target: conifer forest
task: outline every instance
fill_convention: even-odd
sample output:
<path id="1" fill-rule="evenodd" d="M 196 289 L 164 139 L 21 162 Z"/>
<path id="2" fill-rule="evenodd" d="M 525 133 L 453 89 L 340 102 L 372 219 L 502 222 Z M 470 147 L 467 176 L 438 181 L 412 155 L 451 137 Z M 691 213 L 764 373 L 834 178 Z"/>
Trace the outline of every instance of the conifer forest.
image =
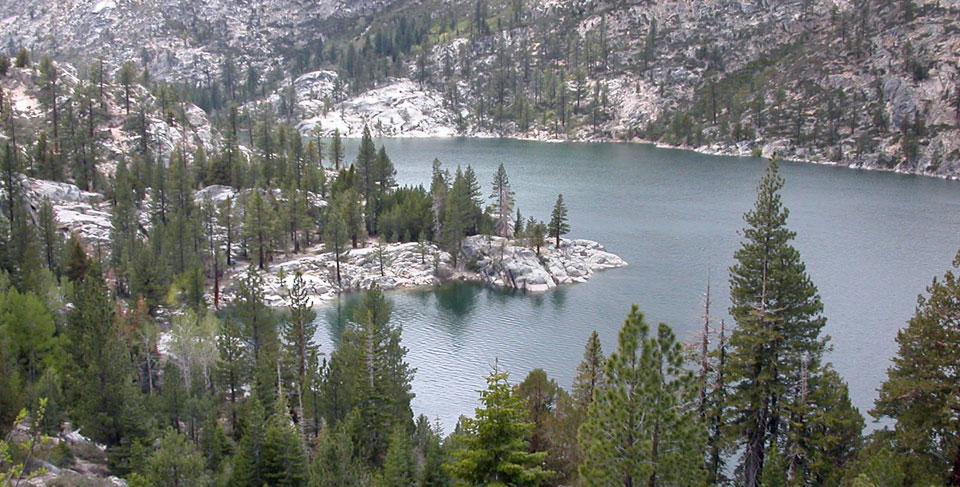
<path id="1" fill-rule="evenodd" d="M 909 487 L 960 486 L 960 258 L 955 194 L 960 162 L 960 5 L 956 0 L 310 0 L 74 0 L 0 0 L 0 487 Z M 921 274 L 927 285 L 873 268 L 878 287 L 905 280 L 897 317 L 881 316 L 892 328 L 856 337 L 858 347 L 890 351 L 838 364 L 853 349 L 831 337 L 868 318 L 837 311 L 844 301 L 865 300 L 880 313 L 880 295 L 835 284 L 836 275 L 863 273 L 804 259 L 849 228 L 867 228 L 877 241 L 899 239 L 854 218 L 835 222 L 836 233 L 809 231 L 811 220 L 830 220 L 831 208 L 810 209 L 812 177 L 855 206 L 862 194 L 928 205 L 922 215 L 893 206 L 862 204 L 865 220 L 943 218 L 941 225 L 919 225 L 950 240 L 955 257 L 927 266 L 934 253 L 881 255 Z M 536 339 L 470 328 L 446 330 L 458 343 L 433 357 L 464 364 L 470 335 L 490 333 L 478 373 L 416 392 L 439 364 L 418 358 L 431 300 L 399 297 L 457 288 L 499 290 L 485 303 L 450 304 L 455 319 L 483 311 L 506 328 L 530 326 L 496 300 L 528 300 L 549 328 Z M 658 273 L 657 260 L 684 259 L 706 269 L 682 323 L 660 323 L 662 294 L 643 295 L 641 281 L 671 281 L 691 267 Z M 594 322 L 572 324 L 555 313 L 601 305 L 569 290 L 596 286 L 623 288 L 634 304 L 595 312 Z M 575 348 L 580 361 L 537 353 L 537 340 Z M 579 185 L 604 173 L 631 189 L 598 191 Z M 693 191 L 653 181 L 642 165 L 686 180 Z M 734 213 L 739 224 L 698 225 L 713 210 Z M 663 254 L 637 256 L 634 246 L 661 238 Z M 502 348 L 531 352 L 522 366 L 496 354 Z M 456 422 L 425 413 L 425 404 L 457 411 Z M 872 243 L 845 241 L 851 265 Z M 453 149 L 423 158 L 431 140 L 446 140 Z M 659 233 L 661 220 L 674 224 L 685 245 Z M 850 384 L 876 376 L 869 395 L 854 392 Z M 452 403 L 457 389 L 470 389 L 471 404 Z M 582 164 L 569 176 L 563 156 Z M 593 222 L 595 205 L 612 221 Z M 644 161 L 650 153 L 676 165 Z"/>

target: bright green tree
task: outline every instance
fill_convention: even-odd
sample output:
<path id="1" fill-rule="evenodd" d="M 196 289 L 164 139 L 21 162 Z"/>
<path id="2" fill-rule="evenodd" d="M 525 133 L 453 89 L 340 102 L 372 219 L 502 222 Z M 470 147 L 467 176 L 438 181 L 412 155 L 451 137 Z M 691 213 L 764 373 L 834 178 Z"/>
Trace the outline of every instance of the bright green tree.
<path id="1" fill-rule="evenodd" d="M 177 487 L 207 484 L 208 478 L 205 469 L 205 460 L 196 449 L 195 445 L 184 435 L 169 427 L 160 438 L 158 448 L 146 459 L 146 469 L 144 477 L 155 487 Z"/>
<path id="2" fill-rule="evenodd" d="M 455 477 L 470 485 L 495 486 L 538 486 L 553 475 L 542 466 L 547 452 L 530 453 L 527 437 L 533 425 L 526 421 L 523 399 L 514 393 L 507 380 L 509 374 L 495 370 L 486 378 L 487 388 L 480 391 L 481 407 L 476 409 L 475 418 L 463 418 L 463 433 L 457 437 L 462 447 L 452 453 L 456 460 L 448 466 Z"/>
<path id="3" fill-rule="evenodd" d="M 650 329 L 634 304 L 619 334 L 617 351 L 611 354 L 606 364 L 604 384 L 596 390 L 585 421 L 578 432 L 583 459 L 578 472 L 583 483 L 587 487 L 618 485 L 628 487 L 641 482 L 651 487 L 666 486 L 696 486 L 705 484 L 703 465 L 704 430 L 698 418 L 693 399 L 695 389 L 691 373 L 684 369 L 682 349 L 668 325 L 660 324 L 655 335 L 651 336 Z"/>
<path id="4" fill-rule="evenodd" d="M 417 465 L 409 435 L 404 427 L 397 425 L 393 430 L 389 438 L 380 487 L 413 487 L 416 483 L 416 469 Z"/>
<path id="5" fill-rule="evenodd" d="M 290 418 L 286 413 L 287 408 L 285 402 L 281 400 L 278 404 L 277 411 L 272 415 L 266 428 L 263 449 L 263 477 L 267 486 L 274 487 L 298 487 L 306 484 L 308 473 L 307 458 L 302 437 L 292 423 Z"/>
<path id="6" fill-rule="evenodd" d="M 353 456 L 354 444 L 349 431 L 354 428 L 348 423 L 357 421 L 354 416 L 353 420 L 344 421 L 337 425 L 329 427 L 325 434 L 323 435 L 311 468 L 311 487 L 362 487 L 369 484 L 367 476 L 361 463 Z"/>

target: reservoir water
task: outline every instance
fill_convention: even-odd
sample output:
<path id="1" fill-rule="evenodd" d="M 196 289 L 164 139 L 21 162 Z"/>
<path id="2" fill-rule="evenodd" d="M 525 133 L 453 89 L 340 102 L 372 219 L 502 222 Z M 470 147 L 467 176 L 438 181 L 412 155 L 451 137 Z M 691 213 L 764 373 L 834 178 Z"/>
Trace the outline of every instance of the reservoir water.
<path id="1" fill-rule="evenodd" d="M 743 213 L 753 206 L 756 185 L 768 162 L 754 158 L 720 157 L 634 144 L 545 143 L 491 139 L 381 139 L 396 168 L 399 184 L 429 184 L 432 160 L 437 157 L 453 172 L 457 165 L 473 165 L 486 193 L 498 164 L 505 164 L 522 214 L 546 220 L 557 194 L 562 192 L 568 207 L 572 237 L 597 240 L 630 263 L 628 267 L 597 273 L 589 283 L 564 286 L 546 294 L 531 295 L 462 284 L 387 293 L 393 305 L 393 323 L 402 325 L 408 361 L 416 368 L 414 412 L 439 419 L 449 433 L 460 414 L 473 415 L 480 389 L 495 360 L 519 383 L 532 368 L 542 368 L 563 387 L 570 387 L 590 332 L 598 330 L 606 353 L 615 348 L 616 334 L 632 303 L 638 304 L 650 323 L 667 322 L 681 338 L 691 342 L 699 326 L 708 272 L 712 277 L 715 319 L 728 318 L 728 270 L 738 245 Z M 960 184 L 950 181 L 811 164 L 783 162 L 780 170 L 786 181 L 782 199 L 790 211 L 788 226 L 797 233 L 795 244 L 821 294 L 833 350 L 828 357 L 849 384 L 853 401 L 866 416 L 896 348 L 895 335 L 914 311 L 917 295 L 949 266 L 960 245 Z M 333 349 L 358 296 L 348 295 L 318 312 L 323 324 L 317 338 L 326 353 Z M 350 160 L 356 155 L 356 141 L 349 141 L 347 155 Z"/>

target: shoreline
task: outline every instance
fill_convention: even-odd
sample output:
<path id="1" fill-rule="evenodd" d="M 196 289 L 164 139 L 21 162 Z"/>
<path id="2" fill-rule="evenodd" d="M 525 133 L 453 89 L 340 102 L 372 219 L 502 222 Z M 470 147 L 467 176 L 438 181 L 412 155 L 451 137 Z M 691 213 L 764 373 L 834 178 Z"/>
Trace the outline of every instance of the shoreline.
<path id="1" fill-rule="evenodd" d="M 721 146 L 715 149 L 711 146 L 694 147 L 673 145 L 641 138 L 625 139 L 604 138 L 590 139 L 573 139 L 569 138 L 511 135 L 500 135 L 488 133 L 460 134 L 450 135 L 419 133 L 415 135 L 391 135 L 375 134 L 374 137 L 380 139 L 416 140 L 429 139 L 500 139 L 531 142 L 554 143 L 580 143 L 589 144 L 610 143 L 648 145 L 660 149 L 686 151 L 704 155 L 728 157 L 751 158 L 770 160 L 771 157 L 763 155 L 757 156 L 728 145 Z M 927 177 L 937 179 L 952 181 L 960 181 L 960 174 L 953 175 L 911 171 L 877 166 L 862 166 L 824 159 L 816 159 L 793 157 L 781 157 L 783 161 L 817 165 L 911 176 Z M 769 142 L 763 145 L 757 144 L 753 146 L 762 149 L 776 142 Z M 795 149 L 795 145 L 786 148 Z M 360 138 L 351 136 L 346 138 Z"/>

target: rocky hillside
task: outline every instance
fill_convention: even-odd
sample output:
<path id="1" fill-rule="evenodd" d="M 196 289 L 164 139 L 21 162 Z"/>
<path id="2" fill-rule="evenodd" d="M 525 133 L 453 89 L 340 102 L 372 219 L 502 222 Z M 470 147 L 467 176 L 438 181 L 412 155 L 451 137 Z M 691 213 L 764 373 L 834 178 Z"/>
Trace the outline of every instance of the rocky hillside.
<path id="1" fill-rule="evenodd" d="M 948 177 L 960 175 L 960 0 L 797 0 L 736 2 L 727 0 L 637 2 L 592 0 L 410 0 L 354 2 L 275 0 L 257 2 L 89 1 L 5 1 L 9 15 L 0 24 L 0 37 L 11 55 L 16 45 L 53 53 L 61 59 L 79 62 L 103 55 L 116 64 L 133 58 L 167 79 L 197 81 L 210 92 L 218 83 L 233 96 L 235 85 L 252 80 L 253 89 L 236 101 L 253 112 L 269 105 L 306 134 L 359 134 L 365 124 L 383 136 L 501 136 L 542 139 L 649 141 L 715 153 L 772 156 Z"/>
<path id="2" fill-rule="evenodd" d="M 202 80 L 220 71 L 225 57 L 232 56 L 240 67 L 250 64 L 268 69 L 282 65 L 281 60 L 295 57 L 321 41 L 327 32 L 340 30 L 339 22 L 355 23 L 361 16 L 383 9 L 391 0 L 270 0 L 262 1 L 208 0 L 199 2 L 186 0 L 0 0 L 0 45 L 12 52 L 20 46 L 82 65 L 102 57 L 117 64 L 134 60 L 155 74 L 169 79 Z"/>

